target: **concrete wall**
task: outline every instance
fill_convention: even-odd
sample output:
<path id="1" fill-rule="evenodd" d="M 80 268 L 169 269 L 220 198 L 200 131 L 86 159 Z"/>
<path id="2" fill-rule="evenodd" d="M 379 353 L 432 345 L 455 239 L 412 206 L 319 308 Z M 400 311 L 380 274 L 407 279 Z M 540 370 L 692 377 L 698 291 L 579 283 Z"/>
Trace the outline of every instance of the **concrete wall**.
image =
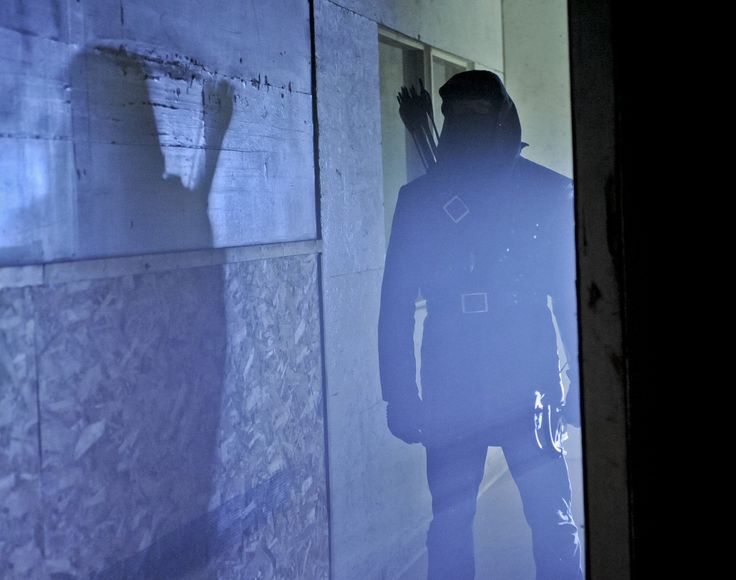
<path id="1" fill-rule="evenodd" d="M 377 23 L 325 0 L 317 0 L 315 8 L 321 214 L 324 249 L 322 278 L 324 315 L 326 391 L 329 442 L 332 578 L 396 578 L 405 558 L 403 542 L 395 542 L 401 530 L 411 526 L 419 510 L 421 482 L 411 467 L 421 461 L 417 450 L 409 450 L 394 440 L 385 427 L 385 413 L 378 382 L 377 355 L 377 319 L 384 250 L 381 184 Z M 401 474 L 409 474 L 410 480 L 402 481 Z M 396 469 L 403 461 L 407 468 Z"/>
<path id="2" fill-rule="evenodd" d="M 306 239 L 316 237 L 313 171 L 309 20 L 309 4 L 280 0 L 263 4 L 222 0 L 207 4 L 166 0 L 153 5 L 143 0 L 102 0 L 95 2 L 36 0 L 32 2 L 6 2 L 0 9 L 0 49 L 4 55 L 1 85 L 5 97 L 0 114 L 0 128 L 3 211 L 0 217 L 0 265 Z"/>
<path id="3" fill-rule="evenodd" d="M 524 151 L 524 156 L 567 176 L 572 176 L 572 137 L 567 12 L 566 0 L 551 0 L 543 2 L 532 0 L 503 0 L 503 7 L 505 84 L 517 107 L 521 119 L 522 139 L 530 145 Z"/>
<path id="4" fill-rule="evenodd" d="M 267 3 L 119 0 L 4 2 L 0 8 L 1 86 L 4 96 L 0 110 L 0 474 L 0 576 L 4 578 L 326 578 L 329 573 L 326 458 L 324 434 L 321 337 L 313 144 L 309 4 L 282 0 Z"/>

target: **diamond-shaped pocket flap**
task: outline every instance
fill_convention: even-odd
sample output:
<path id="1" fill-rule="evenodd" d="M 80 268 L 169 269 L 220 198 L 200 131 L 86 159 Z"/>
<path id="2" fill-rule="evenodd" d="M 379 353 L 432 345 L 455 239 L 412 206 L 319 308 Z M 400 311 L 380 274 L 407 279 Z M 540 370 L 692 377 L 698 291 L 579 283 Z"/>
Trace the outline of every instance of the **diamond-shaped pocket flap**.
<path id="1" fill-rule="evenodd" d="M 442 206 L 445 212 L 455 224 L 459 222 L 469 213 L 469 208 L 459 196 L 455 195 L 446 203 Z"/>

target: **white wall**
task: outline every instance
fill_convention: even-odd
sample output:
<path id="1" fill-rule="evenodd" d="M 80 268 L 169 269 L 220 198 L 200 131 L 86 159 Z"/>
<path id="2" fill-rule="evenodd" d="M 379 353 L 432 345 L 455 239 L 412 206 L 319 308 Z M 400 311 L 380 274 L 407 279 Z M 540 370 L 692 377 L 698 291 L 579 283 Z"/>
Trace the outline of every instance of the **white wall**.
<path id="1" fill-rule="evenodd" d="M 569 177 L 573 174 L 571 112 L 567 12 L 566 0 L 553 0 L 542 2 L 531 0 L 504 0 L 503 12 L 505 68 L 505 84 L 517 107 L 521 119 L 522 139 L 529 144 L 522 155 Z M 566 447 L 568 464 L 573 492 L 573 514 L 581 530 L 580 539 L 584 542 L 583 468 L 581 430 L 571 427 Z"/>
<path id="2" fill-rule="evenodd" d="M 478 62 L 498 70 L 503 69 L 503 37 L 501 25 L 501 0 L 463 0 L 457 1 L 435 0 L 382 0 L 377 2 L 372 0 L 335 0 L 331 2 L 353 11 L 366 18 L 433 46 Z"/>
<path id="3" fill-rule="evenodd" d="M 505 84 L 519 111 L 522 129 L 522 139 L 530 145 L 524 151 L 524 156 L 567 176 L 572 176 L 572 140 L 567 14 L 566 0 L 503 0 L 503 7 Z"/>

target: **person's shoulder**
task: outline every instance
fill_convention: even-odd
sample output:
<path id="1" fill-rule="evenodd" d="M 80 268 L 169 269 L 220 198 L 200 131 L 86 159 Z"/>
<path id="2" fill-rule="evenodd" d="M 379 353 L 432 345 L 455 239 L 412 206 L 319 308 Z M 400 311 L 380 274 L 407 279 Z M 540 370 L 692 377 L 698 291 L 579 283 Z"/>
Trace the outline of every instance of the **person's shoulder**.
<path id="1" fill-rule="evenodd" d="M 566 212 L 572 207 L 574 192 L 573 180 L 545 166 L 520 157 L 519 160 L 518 171 L 527 201 L 531 202 L 545 212 L 554 212 L 558 210 Z"/>
<path id="2" fill-rule="evenodd" d="M 547 167 L 519 156 L 518 167 L 519 174 L 522 178 L 534 191 L 549 194 L 557 194 L 560 196 L 572 198 L 573 190 L 573 180 L 570 178 Z"/>
<path id="3" fill-rule="evenodd" d="M 425 174 L 408 182 L 408 183 L 401 187 L 399 194 L 409 198 L 419 197 L 431 190 L 433 186 L 434 181 L 430 175 Z"/>
<path id="4" fill-rule="evenodd" d="M 400 188 L 399 192 L 398 203 L 404 210 L 410 209 L 413 213 L 426 211 L 428 202 L 432 197 L 432 193 L 436 188 L 435 180 L 431 176 L 425 174 L 409 182 Z"/>

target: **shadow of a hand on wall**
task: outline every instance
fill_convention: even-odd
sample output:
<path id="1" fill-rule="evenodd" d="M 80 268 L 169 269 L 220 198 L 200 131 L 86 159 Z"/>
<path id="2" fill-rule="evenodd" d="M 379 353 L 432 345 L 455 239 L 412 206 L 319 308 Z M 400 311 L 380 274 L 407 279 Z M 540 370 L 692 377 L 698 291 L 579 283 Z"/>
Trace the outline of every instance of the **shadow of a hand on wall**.
<path id="1" fill-rule="evenodd" d="M 44 436 L 57 443 L 45 453 L 43 468 L 50 497 L 59 497 L 45 524 L 49 558 L 74 556 L 72 568 L 83 577 L 120 578 L 182 578 L 203 568 L 213 556 L 218 521 L 210 522 L 212 508 L 218 506 L 216 474 L 222 471 L 218 442 L 225 381 L 227 341 L 223 268 L 212 266 L 121 276 L 54 289 L 43 287 L 38 338 L 48 352 L 39 370 Z M 83 51 L 72 64 L 72 103 L 77 185 L 77 257 L 95 257 L 212 247 L 213 236 L 208 214 L 208 200 L 220 149 L 233 112 L 233 92 L 227 83 L 191 77 L 191 95 L 172 94 L 180 83 L 163 81 L 185 73 L 172 65 L 158 66 L 126 51 L 95 48 Z M 167 164 L 178 161 L 178 167 L 192 167 L 189 176 L 167 174 Z M 58 313 L 74 311 L 77 321 L 67 321 Z"/>
<path id="2" fill-rule="evenodd" d="M 212 78 L 198 78 L 172 64 L 151 62 L 123 50 L 100 47 L 82 52 L 72 64 L 72 110 L 77 179 L 78 242 L 77 258 L 208 248 L 214 242 L 208 214 L 208 200 L 222 143 L 233 113 L 233 90 L 226 81 L 215 82 Z M 190 83 L 179 82 L 190 74 Z"/>

